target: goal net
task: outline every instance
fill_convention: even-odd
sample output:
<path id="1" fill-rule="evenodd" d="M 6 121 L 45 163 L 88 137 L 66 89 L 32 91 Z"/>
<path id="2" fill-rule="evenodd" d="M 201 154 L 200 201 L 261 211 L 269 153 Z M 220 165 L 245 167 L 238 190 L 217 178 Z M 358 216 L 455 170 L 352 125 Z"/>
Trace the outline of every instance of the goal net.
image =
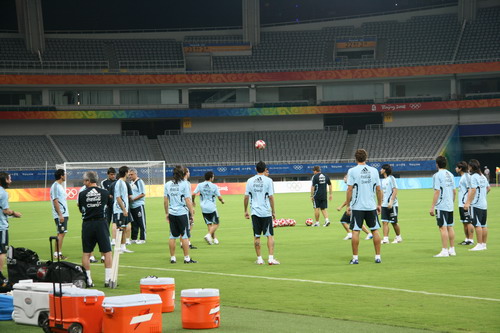
<path id="1" fill-rule="evenodd" d="M 116 162 L 67 162 L 56 165 L 56 169 L 65 169 L 66 181 L 65 183 L 68 199 L 76 199 L 79 190 L 83 185 L 83 176 L 86 171 L 95 171 L 99 177 L 98 185 L 107 178 L 107 170 L 111 167 L 115 168 L 117 177 L 120 166 L 126 166 L 137 170 L 138 177 L 144 181 L 146 189 L 146 197 L 163 197 L 163 186 L 165 182 L 165 161 L 120 161 Z"/>

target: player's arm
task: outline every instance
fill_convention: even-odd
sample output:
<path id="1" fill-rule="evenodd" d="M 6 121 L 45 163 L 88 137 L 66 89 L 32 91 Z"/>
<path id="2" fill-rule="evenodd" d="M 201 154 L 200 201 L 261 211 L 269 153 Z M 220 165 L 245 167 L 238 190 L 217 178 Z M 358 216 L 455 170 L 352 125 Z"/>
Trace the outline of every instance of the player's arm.
<path id="1" fill-rule="evenodd" d="M 377 204 L 377 209 L 376 209 L 378 214 L 382 213 L 381 212 L 381 206 L 383 198 L 383 194 L 381 189 L 379 185 L 376 186 Z"/>
<path id="2" fill-rule="evenodd" d="M 329 200 L 330 202 L 333 198 L 333 185 L 332 187 L 331 182 L 328 186 L 329 190 Z"/>
<path id="3" fill-rule="evenodd" d="M 468 194 L 466 202 L 465 202 L 463 207 L 464 209 L 464 211 L 468 211 L 470 207 L 470 205 L 476 194 L 476 190 L 477 191 L 475 187 L 471 187 L 468 192 Z"/>
<path id="4" fill-rule="evenodd" d="M 456 196 L 456 190 L 457 189 L 453 188 L 453 204 L 455 202 Z"/>
<path id="5" fill-rule="evenodd" d="M 224 198 L 223 200 L 222 195 L 221 197 L 219 194 L 218 199 L 223 205 L 225 203 Z"/>
<path id="6" fill-rule="evenodd" d="M 166 216 L 167 223 L 169 220 L 169 200 L 168 196 L 164 196 L 164 209 Z"/>
<path id="7" fill-rule="evenodd" d="M 337 211 L 339 211 L 344 207 L 347 205 L 347 201 L 345 201 L 342 203 L 343 204 L 337 207 Z"/>
<path id="8" fill-rule="evenodd" d="M 487 189 L 487 194 L 490 192 L 491 188 L 488 184 Z"/>
<path id="9" fill-rule="evenodd" d="M 398 190 L 396 187 L 393 187 L 393 190 L 392 195 L 388 204 L 388 208 L 391 209 L 395 200 L 397 196 Z"/>
<path id="10" fill-rule="evenodd" d="M 59 222 L 59 223 L 63 223 L 64 222 L 64 218 L 60 208 L 60 204 L 58 198 L 55 198 L 53 201 L 53 205 L 56 212 L 58 216 Z"/>
<path id="11" fill-rule="evenodd" d="M 190 220 L 191 224 L 194 220 L 194 214 L 193 205 L 190 197 L 186 197 L 185 199 L 186 207 L 187 205 L 189 212 Z"/>
<path id="12" fill-rule="evenodd" d="M 128 211 L 127 211 L 123 201 L 121 197 L 122 196 L 118 196 L 116 199 L 118 204 L 120 207 L 122 211 L 124 216 L 128 216 Z"/>
<path id="13" fill-rule="evenodd" d="M 347 215 L 351 215 L 351 211 L 350 204 L 352 197 L 353 187 L 352 185 L 348 185 L 347 188 L 346 196 L 346 200 L 344 203 L 346 207 L 346 211 Z"/>
<path id="14" fill-rule="evenodd" d="M 314 189 L 315 189 L 314 185 L 312 185 L 310 191 L 310 195 L 311 201 L 314 201 Z"/>
<path id="15" fill-rule="evenodd" d="M 248 213 L 248 207 L 249 199 L 249 195 L 245 195 L 244 198 L 244 214 L 246 219 L 249 219 L 250 217 Z"/>
<path id="16" fill-rule="evenodd" d="M 131 200 L 134 201 L 135 201 L 145 197 L 145 191 L 144 184 L 141 179 L 138 183 L 139 183 L 138 188 L 141 193 L 136 197 Z"/>
<path id="17" fill-rule="evenodd" d="M 15 212 L 15 211 L 8 208 L 2 210 L 5 215 L 10 216 L 17 218 L 21 217 L 23 215 L 19 212 Z"/>
<path id="18" fill-rule="evenodd" d="M 196 195 L 196 191 L 194 194 L 193 192 L 192 199 L 192 206 L 195 207 L 196 205 L 195 201 Z"/>
<path id="19" fill-rule="evenodd" d="M 440 191 L 439 189 L 435 189 L 432 203 L 429 213 L 432 216 L 436 215 L 435 214 L 435 206 L 437 202 L 440 195 Z"/>
<path id="20" fill-rule="evenodd" d="M 271 208 L 272 218 L 275 219 L 275 212 L 274 197 L 272 194 L 270 197 L 269 195 L 269 200 Z"/>

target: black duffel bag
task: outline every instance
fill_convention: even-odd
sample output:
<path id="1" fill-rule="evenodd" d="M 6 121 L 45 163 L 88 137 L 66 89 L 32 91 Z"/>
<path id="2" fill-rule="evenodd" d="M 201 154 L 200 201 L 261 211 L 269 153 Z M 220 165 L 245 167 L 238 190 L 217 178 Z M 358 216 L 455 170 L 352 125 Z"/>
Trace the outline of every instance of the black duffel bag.
<path id="1" fill-rule="evenodd" d="M 19 282 L 20 280 L 31 279 L 35 282 L 44 280 L 44 274 L 46 269 L 47 263 L 40 261 L 37 253 L 29 249 L 21 247 L 17 248 L 10 246 L 7 252 L 8 281 L 12 285 Z"/>
<path id="2" fill-rule="evenodd" d="M 76 286 L 80 288 L 86 288 L 88 285 L 86 271 L 84 267 L 80 265 L 66 261 L 52 262 L 48 261 L 47 264 L 47 270 L 44 281 L 46 282 L 63 283 L 72 283 Z"/>

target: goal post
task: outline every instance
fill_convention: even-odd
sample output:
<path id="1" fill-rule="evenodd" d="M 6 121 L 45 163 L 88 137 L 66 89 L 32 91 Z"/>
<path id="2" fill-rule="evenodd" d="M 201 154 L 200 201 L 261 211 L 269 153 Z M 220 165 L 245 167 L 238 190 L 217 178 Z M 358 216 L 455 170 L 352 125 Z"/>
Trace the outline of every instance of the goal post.
<path id="1" fill-rule="evenodd" d="M 117 161 L 113 162 L 67 162 L 56 165 L 56 169 L 65 169 L 66 179 L 65 185 L 66 189 L 75 189 L 83 186 L 83 176 L 86 171 L 95 171 L 98 176 L 98 186 L 107 176 L 107 170 L 111 167 L 115 168 L 117 178 L 120 167 L 125 166 L 129 168 L 133 168 L 137 170 L 138 177 L 144 181 L 146 189 L 146 197 L 163 197 L 163 186 L 166 180 L 166 176 L 165 161 Z M 73 197 L 67 190 L 69 199 Z M 75 190 L 71 190 L 71 194 L 74 194 Z"/>

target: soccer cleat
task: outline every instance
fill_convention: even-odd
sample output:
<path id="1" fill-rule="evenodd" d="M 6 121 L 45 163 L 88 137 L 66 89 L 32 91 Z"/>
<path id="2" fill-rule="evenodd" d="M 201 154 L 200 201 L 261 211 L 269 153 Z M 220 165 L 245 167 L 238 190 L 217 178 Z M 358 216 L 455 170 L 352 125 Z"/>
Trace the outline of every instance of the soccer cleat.
<path id="1" fill-rule="evenodd" d="M 369 240 L 373 238 L 373 233 L 372 235 L 371 233 L 367 235 L 365 239 L 365 240 Z"/>
<path id="2" fill-rule="evenodd" d="M 197 249 L 197 247 L 191 244 L 189 244 L 189 248 L 192 249 Z"/>
<path id="3" fill-rule="evenodd" d="M 449 252 L 449 256 L 456 256 L 456 252 L 454 251 L 449 251 L 448 254 Z"/>
<path id="4" fill-rule="evenodd" d="M 130 240 L 126 240 L 125 245 L 131 245 L 131 241 Z"/>
<path id="5" fill-rule="evenodd" d="M 316 222 L 311 226 L 315 227 L 319 227 L 320 226 L 319 222 Z"/>
<path id="6" fill-rule="evenodd" d="M 135 244 L 140 245 L 140 244 L 144 244 L 147 242 L 144 240 L 139 240 L 135 241 Z"/>
<path id="7" fill-rule="evenodd" d="M 125 248 L 120 250 L 122 254 L 123 253 L 133 253 L 135 252 L 126 248 Z"/>
<path id="8" fill-rule="evenodd" d="M 87 288 L 94 288 L 95 287 L 94 283 L 91 283 L 87 285 Z"/>
<path id="9" fill-rule="evenodd" d="M 465 240 L 461 242 L 460 241 L 459 245 L 470 245 L 470 241 Z"/>
<path id="10" fill-rule="evenodd" d="M 328 227 L 330 225 L 330 221 L 325 221 L 324 225 L 322 226 L 324 227 Z"/>
<path id="11" fill-rule="evenodd" d="M 105 262 L 105 258 L 103 255 L 100 260 L 101 263 L 104 263 Z"/>
<path id="12" fill-rule="evenodd" d="M 172 259 L 170 261 L 171 264 L 175 264 L 176 262 L 176 260 Z"/>
<path id="13" fill-rule="evenodd" d="M 255 263 L 258 265 L 263 265 L 264 264 L 264 260 L 262 259 L 257 259 Z"/>
<path id="14" fill-rule="evenodd" d="M 342 239 L 344 240 L 348 240 L 352 239 L 352 235 L 348 235 L 350 234 L 346 235 L 347 236 Z"/>
<path id="15" fill-rule="evenodd" d="M 213 244 L 218 245 L 219 243 L 218 239 L 217 238 L 213 238 Z"/>
<path id="16" fill-rule="evenodd" d="M 403 241 L 401 237 L 395 237 L 395 238 L 392 243 L 394 244 L 401 243 Z"/>
<path id="17" fill-rule="evenodd" d="M 269 261 L 268 259 L 268 264 L 271 265 L 280 265 L 280 262 L 275 259 L 270 259 Z"/>
<path id="18" fill-rule="evenodd" d="M 382 262 L 381 259 L 375 259 L 375 263 L 377 263 L 377 264 Z"/>
<path id="19" fill-rule="evenodd" d="M 59 260 L 65 260 L 69 258 L 61 254 L 57 255 L 56 253 L 54 256 L 54 259 L 57 259 L 59 256 Z"/>
<path id="20" fill-rule="evenodd" d="M 193 263 L 197 263 L 197 261 L 196 261 L 191 258 L 188 262 L 188 260 L 184 260 L 184 263 L 187 264 Z"/>
<path id="21" fill-rule="evenodd" d="M 351 259 L 349 263 L 350 264 L 359 264 L 359 261 L 356 259 Z"/>
<path id="22" fill-rule="evenodd" d="M 476 246 L 468 250 L 471 251 L 481 251 L 487 249 L 485 248 L 480 244 L 477 244 Z"/>
<path id="23" fill-rule="evenodd" d="M 99 263 L 97 262 L 99 261 L 94 258 L 90 258 L 90 263 Z"/>
<path id="24" fill-rule="evenodd" d="M 114 238 L 111 242 L 111 246 L 115 246 L 115 241 Z"/>
<path id="25" fill-rule="evenodd" d="M 213 243 L 214 243 L 212 238 L 210 234 L 208 234 L 204 236 L 205 241 L 209 244 L 207 245 L 213 245 Z"/>
<path id="26" fill-rule="evenodd" d="M 381 242 L 381 244 L 389 244 L 389 240 L 385 239 L 384 238 Z"/>
<path id="27" fill-rule="evenodd" d="M 449 257 L 449 253 L 447 251 L 445 252 L 442 251 L 436 255 L 433 256 L 435 257 Z"/>
<path id="28" fill-rule="evenodd" d="M 130 240 L 130 242 L 128 243 L 133 244 L 136 244 L 137 242 L 137 240 Z M 128 245 L 130 244 L 127 244 L 127 246 Z"/>

